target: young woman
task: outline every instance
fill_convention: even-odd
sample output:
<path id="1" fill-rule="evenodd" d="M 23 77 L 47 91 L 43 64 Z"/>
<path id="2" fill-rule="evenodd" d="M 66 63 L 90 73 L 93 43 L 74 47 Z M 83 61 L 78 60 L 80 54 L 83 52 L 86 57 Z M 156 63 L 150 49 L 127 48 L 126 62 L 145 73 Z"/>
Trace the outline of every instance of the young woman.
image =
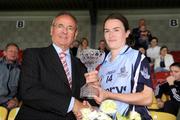
<path id="1" fill-rule="evenodd" d="M 88 39 L 84 37 L 83 37 L 80 44 L 78 48 L 76 57 L 80 58 L 80 55 L 84 49 L 89 49 L 88 43 Z"/>
<path id="2" fill-rule="evenodd" d="M 138 51 L 133 49 L 126 44 L 126 40 L 128 37 L 130 32 L 128 22 L 126 18 L 120 14 L 112 14 L 107 17 L 104 22 L 104 36 L 107 43 L 110 49 L 110 53 L 107 56 L 99 71 L 99 75 L 100 79 L 99 78 L 100 85 L 95 87 L 99 90 L 99 95 L 94 97 L 95 101 L 100 104 L 103 101 L 107 99 L 111 99 L 115 100 L 118 106 L 118 112 L 122 115 L 128 115 L 129 111 L 131 110 L 134 105 L 136 112 L 140 113 L 143 120 L 150 120 L 151 118 L 145 106 L 150 105 L 152 101 L 153 89 L 152 91 L 151 85 L 149 64 L 145 56 Z M 92 77 L 98 71 L 86 74 L 87 82 L 99 82 L 95 80 L 97 79 L 92 79 Z"/>
<path id="3" fill-rule="evenodd" d="M 99 44 L 98 50 L 106 52 L 105 53 L 105 55 L 106 57 L 109 52 L 108 48 L 107 47 L 106 41 L 105 40 L 101 40 L 100 39 Z"/>
<path id="4" fill-rule="evenodd" d="M 155 59 L 154 68 L 155 72 L 158 72 L 169 71 L 169 67 L 173 62 L 174 64 L 174 60 L 172 55 L 168 54 L 168 47 L 166 46 L 162 46 L 160 49 L 160 53 L 159 57 Z"/>

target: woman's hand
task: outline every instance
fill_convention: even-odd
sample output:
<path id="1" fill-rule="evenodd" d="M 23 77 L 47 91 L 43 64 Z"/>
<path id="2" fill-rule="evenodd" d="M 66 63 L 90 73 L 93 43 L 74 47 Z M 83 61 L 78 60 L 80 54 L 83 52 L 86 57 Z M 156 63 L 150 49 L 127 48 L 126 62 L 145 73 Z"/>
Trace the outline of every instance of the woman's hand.
<path id="1" fill-rule="evenodd" d="M 14 98 L 10 100 L 7 102 L 8 107 L 7 105 L 7 108 L 11 109 L 15 107 L 17 107 L 19 102 L 18 102 L 17 98 Z"/>
<path id="2" fill-rule="evenodd" d="M 97 95 L 99 96 L 93 96 L 93 97 L 97 104 L 101 104 L 101 102 L 108 98 L 108 96 L 109 92 L 106 91 L 99 86 L 92 86 L 96 89 L 97 89 L 99 94 Z"/>
<path id="3" fill-rule="evenodd" d="M 93 85 L 100 86 L 100 79 L 98 75 L 98 71 L 90 71 L 92 72 L 85 73 L 86 83 L 89 83 Z"/>

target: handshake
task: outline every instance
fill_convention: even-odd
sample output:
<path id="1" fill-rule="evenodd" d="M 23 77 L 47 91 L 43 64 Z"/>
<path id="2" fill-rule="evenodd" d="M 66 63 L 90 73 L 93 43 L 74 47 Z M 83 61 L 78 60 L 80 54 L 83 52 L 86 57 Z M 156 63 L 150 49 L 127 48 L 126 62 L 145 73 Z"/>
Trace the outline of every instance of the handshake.
<path id="1" fill-rule="evenodd" d="M 82 92 L 87 94 L 82 94 L 85 95 L 89 96 L 90 94 L 91 99 L 94 99 L 95 100 L 97 104 L 102 104 L 103 101 L 107 98 L 106 95 L 107 92 L 100 87 L 100 78 L 98 76 L 98 71 L 92 71 L 90 72 L 89 72 L 85 74 L 86 82 L 89 85 L 88 90 L 89 91 L 89 87 L 90 88 L 90 92 L 88 92 L 84 92 L 84 90 L 86 91 L 87 89 L 84 89 L 83 90 Z M 83 119 L 85 114 L 82 114 L 87 112 L 85 111 L 94 111 L 93 113 L 96 114 L 95 110 L 93 108 L 90 104 L 86 101 L 81 102 L 76 99 L 75 100 L 73 110 L 72 110 L 75 115 L 77 119 L 78 120 L 89 120 L 87 119 Z M 92 94 L 91 96 L 91 89 L 92 91 L 92 89 L 97 91 L 95 92 L 98 94 Z M 82 96 L 80 97 L 84 98 Z M 98 112 L 97 112 L 98 114 L 100 113 Z M 102 115 L 103 114 L 99 115 L 102 116 Z M 83 112 L 84 110 L 85 112 Z M 91 113 L 93 112 L 89 112 Z M 91 120 L 93 120 L 92 118 Z"/>
<path id="2" fill-rule="evenodd" d="M 82 116 L 83 118 L 82 114 L 82 110 L 85 109 L 90 109 L 91 111 L 92 108 L 90 104 L 86 101 L 83 101 L 83 103 L 79 101 L 76 99 L 75 100 L 73 110 L 72 110 L 74 114 L 75 115 L 77 120 L 82 120 Z"/>
<path id="3" fill-rule="evenodd" d="M 137 112 L 133 110 L 131 111 L 130 112 L 128 116 L 119 115 L 121 114 L 117 112 L 117 105 L 115 101 L 113 100 L 105 100 L 100 104 L 100 108 L 99 109 L 97 108 L 93 109 L 88 103 L 89 102 L 80 103 L 88 106 L 85 107 L 80 109 L 79 108 L 75 114 L 77 119 L 78 120 L 141 120 L 141 115 Z"/>

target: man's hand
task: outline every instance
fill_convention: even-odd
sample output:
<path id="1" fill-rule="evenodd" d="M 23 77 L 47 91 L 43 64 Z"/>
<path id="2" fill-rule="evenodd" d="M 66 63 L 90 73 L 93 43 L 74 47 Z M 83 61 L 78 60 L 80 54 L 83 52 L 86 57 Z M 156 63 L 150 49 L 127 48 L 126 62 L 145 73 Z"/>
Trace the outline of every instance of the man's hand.
<path id="1" fill-rule="evenodd" d="M 9 109 L 11 109 L 18 106 L 19 102 L 18 102 L 17 98 L 14 98 L 10 100 L 7 102 L 8 107 L 7 105 L 8 110 Z"/>
<path id="2" fill-rule="evenodd" d="M 170 76 L 166 78 L 169 85 L 174 85 L 174 81 L 176 80 L 174 76 Z"/>
<path id="3" fill-rule="evenodd" d="M 73 108 L 73 112 L 75 115 L 77 119 L 77 120 L 81 120 L 82 119 L 82 115 L 80 111 L 81 109 L 85 108 L 89 108 L 89 104 L 85 104 L 84 102 L 84 104 L 79 101 L 75 99 L 74 107 Z"/>
<path id="4" fill-rule="evenodd" d="M 157 104 L 159 108 L 163 108 L 164 107 L 164 103 L 161 99 L 157 99 Z"/>

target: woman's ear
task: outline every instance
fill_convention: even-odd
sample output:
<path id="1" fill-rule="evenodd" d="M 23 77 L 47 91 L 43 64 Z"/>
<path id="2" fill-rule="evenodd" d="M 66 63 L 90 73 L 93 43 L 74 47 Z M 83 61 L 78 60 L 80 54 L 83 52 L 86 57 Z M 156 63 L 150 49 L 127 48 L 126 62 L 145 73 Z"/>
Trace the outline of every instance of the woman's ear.
<path id="1" fill-rule="evenodd" d="M 129 30 L 127 30 L 126 33 L 126 38 L 128 38 L 131 31 Z"/>

